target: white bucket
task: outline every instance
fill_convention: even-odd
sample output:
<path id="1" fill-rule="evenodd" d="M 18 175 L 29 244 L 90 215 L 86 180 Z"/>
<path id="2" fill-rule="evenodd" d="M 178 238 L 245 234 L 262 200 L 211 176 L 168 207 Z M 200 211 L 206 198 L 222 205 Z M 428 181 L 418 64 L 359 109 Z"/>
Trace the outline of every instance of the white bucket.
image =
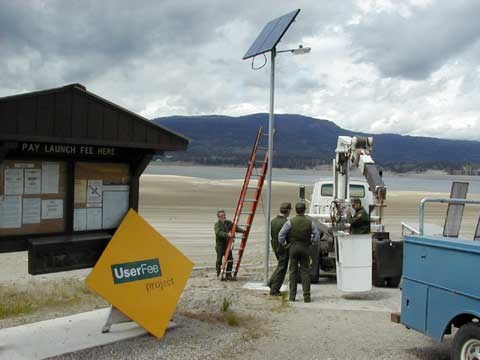
<path id="1" fill-rule="evenodd" d="M 372 239 L 371 234 L 353 235 L 340 232 L 335 238 L 337 255 L 336 262 L 337 286 L 338 289 L 345 292 L 362 292 L 371 290 L 372 286 Z"/>

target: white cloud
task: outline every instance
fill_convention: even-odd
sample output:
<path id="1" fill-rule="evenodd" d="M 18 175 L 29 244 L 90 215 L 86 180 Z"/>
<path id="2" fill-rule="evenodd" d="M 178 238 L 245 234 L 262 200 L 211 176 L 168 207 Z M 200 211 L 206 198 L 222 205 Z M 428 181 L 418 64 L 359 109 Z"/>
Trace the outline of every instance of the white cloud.
<path id="1" fill-rule="evenodd" d="M 243 54 L 267 21 L 292 10 L 292 3 L 287 1 L 255 1 L 229 2 L 221 0 L 180 2 L 171 0 L 65 2 L 60 0 L 0 3 L 0 96 L 48 88 L 76 82 L 82 83 L 91 91 L 149 118 L 173 115 L 225 114 L 234 116 L 268 111 L 269 65 L 258 71 L 251 70 L 249 61 L 241 61 Z M 310 54 L 298 57 L 282 54 L 278 56 L 276 78 L 276 111 L 330 119 L 346 129 L 367 132 L 391 132 L 403 134 L 479 140 L 480 130 L 480 69 L 477 64 L 480 53 L 480 24 L 476 18 L 480 10 L 480 4 L 477 0 L 452 2 L 428 0 L 395 1 L 391 0 L 364 0 L 316 2 L 304 0 L 297 4 L 303 10 L 280 44 L 279 50 L 302 44 L 313 47 Z M 258 57 L 255 64 L 261 64 L 264 58 Z"/>

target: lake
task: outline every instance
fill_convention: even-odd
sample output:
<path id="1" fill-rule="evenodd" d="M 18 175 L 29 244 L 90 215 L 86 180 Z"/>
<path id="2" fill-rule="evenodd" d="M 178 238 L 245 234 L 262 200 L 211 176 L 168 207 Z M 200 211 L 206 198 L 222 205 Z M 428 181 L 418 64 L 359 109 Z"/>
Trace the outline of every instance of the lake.
<path id="1" fill-rule="evenodd" d="M 389 190 L 397 191 L 440 192 L 450 192 L 452 181 L 462 181 L 469 182 L 469 194 L 480 194 L 480 176 L 458 176 L 438 174 L 401 174 L 387 173 L 383 178 L 386 185 Z M 200 166 L 189 166 L 167 165 L 160 163 L 153 163 L 145 169 L 145 174 L 174 175 L 220 180 L 239 179 L 244 179 L 246 168 L 234 167 Z M 323 170 L 276 169 L 273 169 L 273 180 L 305 185 L 311 185 L 321 177 L 332 177 L 331 171 Z M 361 174 L 357 170 L 352 172 L 352 178 L 362 178 Z"/>

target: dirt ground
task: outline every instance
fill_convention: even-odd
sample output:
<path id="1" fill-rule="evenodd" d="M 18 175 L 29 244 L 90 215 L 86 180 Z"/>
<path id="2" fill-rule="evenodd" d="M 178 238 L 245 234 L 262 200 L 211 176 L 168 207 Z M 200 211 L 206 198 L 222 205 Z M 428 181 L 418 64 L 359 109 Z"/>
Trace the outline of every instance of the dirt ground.
<path id="1" fill-rule="evenodd" d="M 389 312 L 399 310 L 400 291 L 381 293 L 375 297 L 350 300 L 337 291 L 334 284 L 320 284 L 312 304 L 293 303 L 258 292 L 243 290 L 242 285 L 248 281 L 261 281 L 263 276 L 264 238 L 264 200 L 259 206 L 242 264 L 240 282 L 219 283 L 212 272 L 215 261 L 213 226 L 218 208 L 225 208 L 228 217 L 232 218 L 241 184 L 240 180 L 215 180 L 159 175 L 148 175 L 141 178 L 140 214 L 195 263 L 196 268 L 179 303 L 175 317 L 178 327 L 170 331 L 163 340 L 159 341 L 147 336 L 111 345 L 63 356 L 62 359 L 121 358 L 215 359 L 223 357 L 260 359 L 448 359 L 448 345 L 439 345 L 421 335 L 389 321 Z M 400 239 L 401 221 L 418 222 L 418 206 L 420 199 L 426 196 L 449 196 L 445 193 L 417 193 L 404 191 L 388 193 L 384 222 L 393 239 Z M 0 292 L 3 285 L 39 283 L 65 279 L 83 279 L 90 269 L 34 277 L 27 274 L 26 252 L 0 254 L 1 268 L 10 270 L 0 272 Z M 89 310 L 104 305 L 101 300 L 45 308 L 20 317 L 0 321 L 0 328 Z M 295 184 L 275 182 L 272 191 L 272 208 L 277 209 L 282 201 L 297 202 L 299 189 Z M 446 205 L 428 205 L 425 220 L 443 227 Z M 464 215 L 463 234 L 471 239 L 478 216 L 478 208 L 467 208 Z M 220 309 L 226 299 L 232 304 L 227 317 Z M 228 316 L 239 322 L 235 325 L 228 325 Z M 270 263 L 273 267 L 275 262 L 271 255 Z"/>

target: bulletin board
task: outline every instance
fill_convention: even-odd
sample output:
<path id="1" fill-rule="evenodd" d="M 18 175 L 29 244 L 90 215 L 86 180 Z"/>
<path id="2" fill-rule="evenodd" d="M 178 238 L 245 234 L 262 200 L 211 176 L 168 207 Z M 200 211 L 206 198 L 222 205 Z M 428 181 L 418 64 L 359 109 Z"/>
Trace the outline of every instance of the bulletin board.
<path id="1" fill-rule="evenodd" d="M 0 236 L 11 235 L 21 235 L 43 233 L 59 233 L 65 231 L 65 223 L 66 175 L 66 163 L 59 161 L 33 161 L 21 159 L 23 160 L 4 160 L 0 165 Z"/>
<path id="2" fill-rule="evenodd" d="M 76 162 L 75 167 L 74 212 L 74 231 L 86 231 L 104 229 L 113 229 L 117 227 L 130 208 L 130 168 L 128 164 L 112 163 Z"/>

